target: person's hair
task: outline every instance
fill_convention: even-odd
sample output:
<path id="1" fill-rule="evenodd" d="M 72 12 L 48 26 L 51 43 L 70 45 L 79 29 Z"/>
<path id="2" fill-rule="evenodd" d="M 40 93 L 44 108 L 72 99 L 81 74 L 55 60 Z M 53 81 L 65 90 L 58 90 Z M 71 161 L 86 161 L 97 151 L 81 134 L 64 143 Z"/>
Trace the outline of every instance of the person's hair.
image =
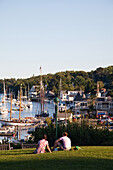
<path id="1" fill-rule="evenodd" d="M 43 139 L 47 140 L 47 135 L 45 133 L 43 136 Z"/>
<path id="2" fill-rule="evenodd" d="M 62 136 L 63 135 L 64 136 L 68 136 L 68 133 L 67 132 L 63 132 Z"/>

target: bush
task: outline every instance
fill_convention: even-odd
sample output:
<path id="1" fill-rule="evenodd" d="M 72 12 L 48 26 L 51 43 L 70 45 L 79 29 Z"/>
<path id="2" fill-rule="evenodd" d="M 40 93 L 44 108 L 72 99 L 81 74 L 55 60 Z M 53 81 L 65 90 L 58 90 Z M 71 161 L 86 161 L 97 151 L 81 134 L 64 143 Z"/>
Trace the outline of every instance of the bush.
<path id="1" fill-rule="evenodd" d="M 90 146 L 111 145 L 109 146 L 113 145 L 113 132 L 109 132 L 108 129 L 103 130 L 101 129 L 94 129 L 90 127 L 89 127 L 83 122 L 81 126 L 78 126 L 75 122 L 73 123 L 68 123 L 68 125 L 67 126 L 61 125 L 58 126 L 58 138 L 60 138 L 61 137 L 63 132 L 65 131 L 67 132 L 70 139 L 71 139 L 72 145 L 73 146 Z M 53 146 L 56 139 L 56 128 L 52 125 L 51 125 L 44 128 L 36 129 L 34 135 L 34 140 L 37 144 L 38 140 L 42 139 L 43 134 L 47 134 L 48 139 L 50 146 Z"/>
<path id="2" fill-rule="evenodd" d="M 14 148 L 12 149 L 21 149 L 21 147 L 22 149 L 21 144 L 17 144 L 11 143 L 10 146 Z"/>

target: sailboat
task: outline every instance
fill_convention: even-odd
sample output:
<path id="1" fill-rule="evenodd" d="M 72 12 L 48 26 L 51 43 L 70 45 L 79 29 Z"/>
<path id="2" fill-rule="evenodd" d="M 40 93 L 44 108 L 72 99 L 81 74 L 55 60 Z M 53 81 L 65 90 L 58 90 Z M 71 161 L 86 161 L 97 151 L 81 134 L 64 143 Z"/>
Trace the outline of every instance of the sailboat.
<path id="1" fill-rule="evenodd" d="M 29 84 L 28 86 L 28 97 L 27 106 L 28 108 L 32 108 L 33 106 L 33 105 L 30 99 L 29 94 Z M 26 94 L 26 96 L 27 96 L 27 95 Z"/>
<path id="2" fill-rule="evenodd" d="M 21 98 L 22 88 L 22 84 L 20 87 L 20 102 L 19 115 L 19 119 L 12 119 L 12 92 L 11 95 L 11 101 L 10 116 L 10 120 L 0 120 L 2 124 L 3 125 L 8 126 L 6 125 L 13 126 L 29 126 L 34 125 L 34 121 L 33 123 L 32 120 L 30 120 L 23 118 L 22 120 L 21 115 Z"/>
<path id="3" fill-rule="evenodd" d="M 39 117 L 48 117 L 49 116 L 49 112 L 48 114 L 47 111 L 44 110 L 44 87 L 42 81 L 42 69 L 40 66 L 40 100 L 41 112 L 40 112 L 34 116 L 38 118 Z"/>
<path id="4" fill-rule="evenodd" d="M 6 107 L 5 96 L 6 98 L 5 93 L 5 80 L 3 84 L 4 84 L 4 90 L 3 103 L 3 107 L 0 108 L 0 114 L 8 114 L 8 109 Z"/>

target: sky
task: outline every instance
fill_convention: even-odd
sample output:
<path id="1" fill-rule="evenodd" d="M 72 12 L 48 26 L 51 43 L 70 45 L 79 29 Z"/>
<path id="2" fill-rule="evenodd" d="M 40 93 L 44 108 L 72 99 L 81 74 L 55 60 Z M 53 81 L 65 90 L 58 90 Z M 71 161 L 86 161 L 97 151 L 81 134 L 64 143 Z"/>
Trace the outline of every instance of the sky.
<path id="1" fill-rule="evenodd" d="M 28 78 L 32 76 L 38 76 L 40 73 L 40 65 L 42 68 L 42 74 L 54 73 L 69 70 L 80 71 L 78 70 L 89 71 L 94 70 L 99 67 L 105 67 L 113 65 L 113 0 L 45 0 L 21 0 L 17 1 L 13 0 L 0 0 L 0 79 L 9 78 Z"/>

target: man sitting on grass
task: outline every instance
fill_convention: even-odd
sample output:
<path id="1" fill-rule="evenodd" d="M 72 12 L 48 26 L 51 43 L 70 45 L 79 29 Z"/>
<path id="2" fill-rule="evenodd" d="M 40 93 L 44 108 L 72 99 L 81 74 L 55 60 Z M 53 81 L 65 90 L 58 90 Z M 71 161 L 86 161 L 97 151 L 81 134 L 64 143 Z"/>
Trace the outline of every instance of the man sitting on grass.
<path id="1" fill-rule="evenodd" d="M 39 140 L 36 150 L 34 152 L 35 154 L 44 153 L 45 153 L 45 148 L 47 147 L 48 150 L 51 154 L 51 151 L 49 147 L 49 144 L 47 140 L 47 135 L 44 134 L 43 139 L 41 140 Z"/>
<path id="2" fill-rule="evenodd" d="M 71 142 L 70 138 L 66 137 L 68 136 L 67 132 L 63 132 L 62 136 L 63 134 L 63 136 L 57 140 L 55 142 L 53 148 L 54 151 L 56 147 L 57 149 L 57 146 L 59 146 L 61 150 L 70 150 L 71 148 Z M 60 141 L 62 141 L 63 145 L 59 142 Z"/>

